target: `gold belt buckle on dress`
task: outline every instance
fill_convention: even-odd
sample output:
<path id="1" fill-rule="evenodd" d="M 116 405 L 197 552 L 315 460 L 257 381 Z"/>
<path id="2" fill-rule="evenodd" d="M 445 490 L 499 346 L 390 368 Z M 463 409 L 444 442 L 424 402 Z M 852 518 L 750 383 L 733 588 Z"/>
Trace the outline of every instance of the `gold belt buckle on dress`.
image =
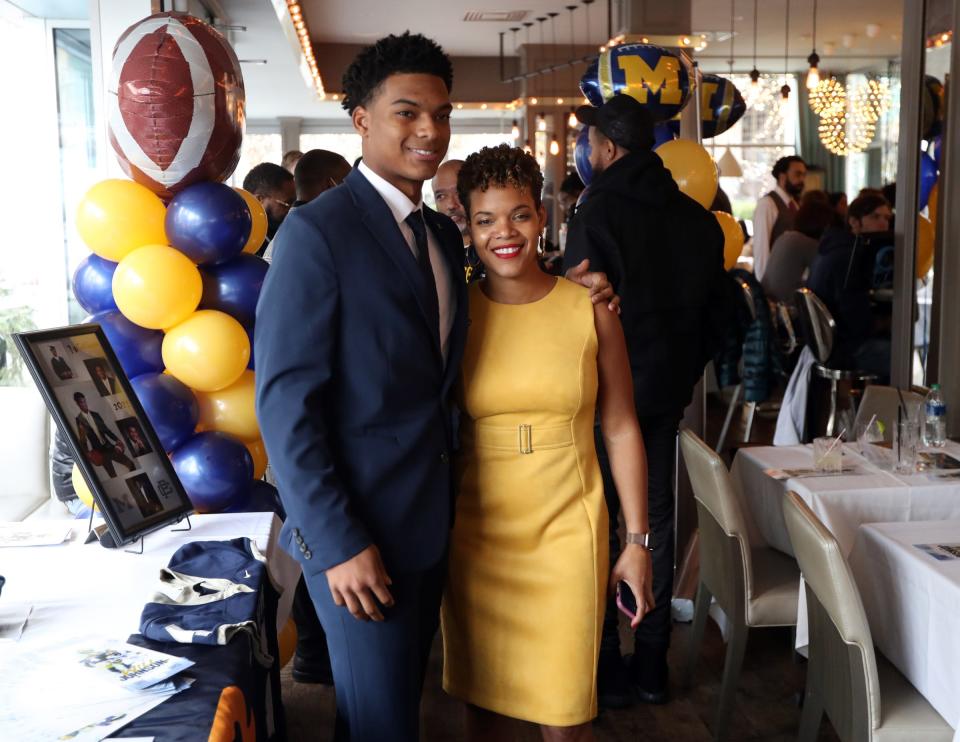
<path id="1" fill-rule="evenodd" d="M 518 442 L 519 452 L 522 454 L 533 454 L 532 437 L 532 425 L 522 424 L 518 426 Z"/>

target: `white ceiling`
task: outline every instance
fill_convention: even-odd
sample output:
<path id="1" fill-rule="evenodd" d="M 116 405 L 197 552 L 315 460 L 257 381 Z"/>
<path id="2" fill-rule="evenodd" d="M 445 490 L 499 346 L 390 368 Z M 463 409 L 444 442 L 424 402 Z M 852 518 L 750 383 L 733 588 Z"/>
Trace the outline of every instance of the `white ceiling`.
<path id="1" fill-rule="evenodd" d="M 531 21 L 552 11 L 561 11 L 556 20 L 557 43 L 566 44 L 570 39 L 569 12 L 563 8 L 577 0 L 338 0 L 301 0 L 314 42 L 370 43 L 383 35 L 413 29 L 437 40 L 449 54 L 460 56 L 496 56 L 499 48 L 499 31 L 505 31 L 508 51 L 512 48 L 510 28 L 517 22 L 464 22 L 467 11 L 527 10 Z M 342 119 L 345 115 L 336 103 L 318 101 L 300 74 L 295 53 L 282 30 L 270 0 L 220 0 L 232 23 L 247 26 L 248 31 L 231 33 L 231 38 L 240 59 L 267 59 L 267 65 L 243 65 L 247 88 L 248 116 L 253 121 L 287 116 L 314 119 Z M 822 60 L 820 68 L 830 71 L 884 69 L 888 60 L 899 56 L 903 0 L 818 0 L 817 45 Z M 726 71 L 730 48 L 729 35 L 731 7 L 728 0 L 693 0 L 693 32 L 710 34 L 713 42 L 698 56 L 707 71 Z M 787 0 L 758 0 L 758 66 L 762 71 L 781 72 L 784 66 L 784 11 Z M 790 0 L 789 68 L 802 70 L 813 43 L 811 35 L 814 0 Z M 736 70 L 745 71 L 752 67 L 754 0 L 734 0 Z M 575 40 L 579 43 L 602 43 L 606 34 L 606 1 L 598 0 L 589 7 L 589 36 L 584 5 L 575 10 Z M 543 24 L 545 43 L 554 40 L 550 20 Z M 539 26 L 531 27 L 530 42 L 540 42 Z M 867 23 L 878 26 L 874 38 L 868 37 Z M 517 39 L 522 43 L 527 33 L 520 32 Z M 330 81 L 334 90 L 340 81 Z"/>

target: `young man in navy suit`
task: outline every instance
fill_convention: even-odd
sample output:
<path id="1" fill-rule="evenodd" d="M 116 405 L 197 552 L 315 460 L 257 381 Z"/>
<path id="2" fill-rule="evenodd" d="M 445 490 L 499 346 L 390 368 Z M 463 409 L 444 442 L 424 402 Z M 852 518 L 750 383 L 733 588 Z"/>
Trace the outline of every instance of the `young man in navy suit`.
<path id="1" fill-rule="evenodd" d="M 413 742 L 419 738 L 419 702 L 428 654 L 438 626 L 453 497 L 450 457 L 453 444 L 450 399 L 465 344 L 468 311 L 460 232 L 450 219 L 421 205 L 422 185 L 434 176 L 447 150 L 450 134 L 452 69 L 448 56 L 431 40 L 407 33 L 385 38 L 360 53 L 343 76 L 344 104 L 362 141 L 362 161 L 341 184 L 290 214 L 277 234 L 275 258 L 261 293 L 255 328 L 257 412 L 287 517 L 283 530 L 287 547 L 299 560 L 327 638 L 337 696 L 337 740 Z M 610 294 L 605 277 L 581 270 L 577 280 L 594 287 L 597 302 Z"/>

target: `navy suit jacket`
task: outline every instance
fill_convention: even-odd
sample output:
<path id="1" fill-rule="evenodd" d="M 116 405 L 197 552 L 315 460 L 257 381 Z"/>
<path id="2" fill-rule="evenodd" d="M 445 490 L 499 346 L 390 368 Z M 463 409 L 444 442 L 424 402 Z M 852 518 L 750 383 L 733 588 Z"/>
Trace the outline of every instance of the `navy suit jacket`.
<path id="1" fill-rule="evenodd" d="M 255 324 L 256 402 L 261 431 L 287 515 L 284 529 L 287 546 L 310 577 L 351 558 L 372 543 L 380 549 L 388 570 L 411 571 L 431 566 L 444 555 L 448 543 L 453 494 L 450 455 L 453 443 L 449 401 L 464 350 L 468 311 L 460 233 L 450 219 L 424 207 L 424 217 L 442 251 L 456 301 L 446 365 L 442 359 L 437 328 L 431 328 L 421 301 L 423 275 L 387 204 L 360 172 L 354 169 L 342 184 L 289 214 L 275 237 L 274 259 L 261 291 Z"/>

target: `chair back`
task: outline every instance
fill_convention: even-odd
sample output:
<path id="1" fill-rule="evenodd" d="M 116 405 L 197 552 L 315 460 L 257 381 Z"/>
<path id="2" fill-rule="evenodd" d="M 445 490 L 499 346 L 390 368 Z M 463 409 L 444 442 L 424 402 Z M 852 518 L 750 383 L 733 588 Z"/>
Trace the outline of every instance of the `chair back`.
<path id="1" fill-rule="evenodd" d="M 859 433 L 874 415 L 884 424 L 884 441 L 892 441 L 894 424 L 897 419 L 897 411 L 900 405 L 900 395 L 895 387 L 879 385 L 868 385 L 865 389 L 857 411 L 854 428 Z M 914 392 L 908 391 L 901 391 L 908 416 L 912 419 L 919 420 L 924 400 L 922 396 Z"/>
<path id="2" fill-rule="evenodd" d="M 825 709 L 842 739 L 851 738 L 843 730 L 856 737 L 867 728 L 876 729 L 880 723 L 880 691 L 872 636 L 860 596 L 851 571 L 835 538 L 798 494 L 790 491 L 784 499 L 783 506 L 785 520 L 793 548 L 806 583 L 810 634 L 810 661 L 807 681 L 822 696 Z"/>
<path id="3" fill-rule="evenodd" d="M 745 615 L 746 599 L 752 596 L 752 574 L 751 555 L 746 525 L 732 478 L 720 457 L 695 434 L 686 429 L 680 432 L 680 445 L 697 504 L 701 549 L 700 565 L 702 578 L 728 616 Z"/>
<path id="4" fill-rule="evenodd" d="M 811 348 L 818 362 L 822 364 L 826 363 L 832 354 L 836 327 L 835 322 L 830 312 L 820 299 L 807 288 L 800 288 L 795 293 L 795 299 L 799 317 L 802 341 Z"/>

